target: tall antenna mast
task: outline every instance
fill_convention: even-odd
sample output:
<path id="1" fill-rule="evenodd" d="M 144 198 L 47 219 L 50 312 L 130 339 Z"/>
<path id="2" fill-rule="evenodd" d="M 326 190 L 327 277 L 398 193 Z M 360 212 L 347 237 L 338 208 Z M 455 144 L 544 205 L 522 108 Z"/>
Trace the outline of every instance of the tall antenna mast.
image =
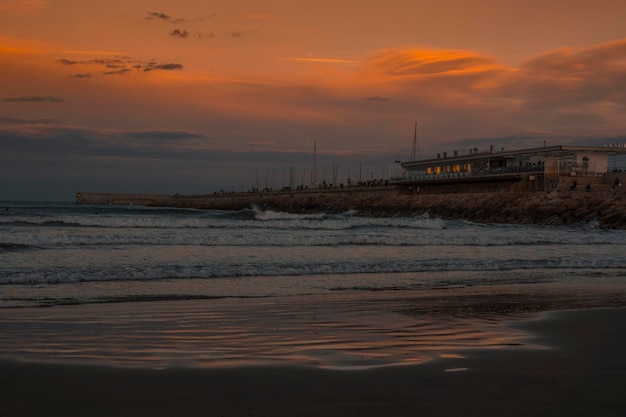
<path id="1" fill-rule="evenodd" d="M 314 148 L 313 167 L 313 171 L 311 176 L 311 180 L 312 186 L 316 186 L 318 181 L 317 174 L 317 155 L 316 144 L 316 140 L 314 140 Z"/>
<path id="2" fill-rule="evenodd" d="M 411 157 L 411 161 L 415 161 L 416 159 L 417 139 L 417 121 L 415 121 L 414 134 L 412 152 Z M 417 152 L 417 156 L 419 156 L 419 149 Z"/>

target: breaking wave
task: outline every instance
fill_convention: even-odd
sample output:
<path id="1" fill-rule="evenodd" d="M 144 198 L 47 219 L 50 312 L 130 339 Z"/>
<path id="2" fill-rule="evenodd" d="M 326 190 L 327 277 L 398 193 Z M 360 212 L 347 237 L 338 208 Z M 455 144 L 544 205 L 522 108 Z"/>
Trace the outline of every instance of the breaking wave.
<path id="1" fill-rule="evenodd" d="M 27 284 L 93 282 L 102 281 L 146 281 L 191 278 L 237 278 L 259 276 L 295 276 L 360 274 L 409 273 L 461 271 L 476 272 L 549 270 L 554 269 L 580 270 L 589 273 L 593 271 L 620 270 L 623 266 L 623 260 L 614 258 L 588 259 L 510 259 L 505 261 L 490 259 L 470 260 L 463 258 L 456 259 L 396 260 L 389 262 L 382 262 L 378 259 L 343 262 L 291 262 L 285 261 L 261 264 L 247 262 L 228 264 L 182 265 L 154 265 L 75 267 L 61 267 L 45 269 L 35 268 L 22 268 L 4 269 L 0 271 L 0 284 Z"/>

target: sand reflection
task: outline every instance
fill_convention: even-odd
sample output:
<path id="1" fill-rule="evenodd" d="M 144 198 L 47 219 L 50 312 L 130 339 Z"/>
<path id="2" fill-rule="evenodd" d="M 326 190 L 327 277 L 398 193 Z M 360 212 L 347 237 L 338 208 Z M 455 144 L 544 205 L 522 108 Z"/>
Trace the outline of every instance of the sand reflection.
<path id="1" fill-rule="evenodd" d="M 331 296 L 277 297 L 269 299 L 176 301 L 73 306 L 60 306 L 44 309 L 23 309 L 17 315 L 13 309 L 0 311 L 0 354 L 38 361 L 101 363 L 118 366 L 160 368 L 177 366 L 212 367 L 282 364 L 309 366 L 332 369 L 366 369 L 376 367 L 420 364 L 438 358 L 456 357 L 461 350 L 529 345 L 525 334 L 507 327 L 502 320 L 435 314 L 420 315 L 405 313 L 412 301 L 384 296 L 380 293 L 364 294 L 344 293 Z"/>

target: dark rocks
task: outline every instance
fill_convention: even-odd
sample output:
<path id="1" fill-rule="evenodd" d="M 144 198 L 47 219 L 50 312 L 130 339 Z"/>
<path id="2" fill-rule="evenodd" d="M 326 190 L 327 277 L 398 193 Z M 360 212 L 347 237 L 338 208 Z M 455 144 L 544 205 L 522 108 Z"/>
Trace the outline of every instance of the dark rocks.
<path id="1" fill-rule="evenodd" d="M 626 229 L 626 186 L 615 189 L 597 187 L 588 193 L 583 190 L 524 193 L 482 193 L 399 195 L 393 190 L 383 190 L 371 193 L 295 192 L 289 193 L 242 195 L 218 198 L 210 196 L 194 198 L 174 199 L 159 204 L 168 206 L 203 208 L 222 210 L 239 210 L 256 206 L 263 210 L 271 210 L 295 213 L 340 213 L 351 211 L 360 216 L 387 217 L 426 215 L 446 219 L 460 219 L 482 223 L 500 223 L 556 225 L 597 222 L 600 228 L 617 229 Z"/>

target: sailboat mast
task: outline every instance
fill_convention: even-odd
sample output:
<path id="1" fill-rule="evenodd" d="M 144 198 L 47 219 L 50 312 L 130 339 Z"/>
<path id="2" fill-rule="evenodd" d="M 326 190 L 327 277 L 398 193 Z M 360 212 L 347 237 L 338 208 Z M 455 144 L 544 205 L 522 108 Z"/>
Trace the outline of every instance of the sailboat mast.
<path id="1" fill-rule="evenodd" d="M 318 182 L 317 173 L 317 157 L 316 140 L 314 140 L 313 157 L 313 169 L 311 177 L 311 185 L 312 187 L 316 187 Z"/>
<path id="2" fill-rule="evenodd" d="M 416 160 L 416 156 L 417 138 L 417 121 L 415 122 L 414 133 L 413 144 L 411 157 L 411 161 L 415 161 Z"/>

